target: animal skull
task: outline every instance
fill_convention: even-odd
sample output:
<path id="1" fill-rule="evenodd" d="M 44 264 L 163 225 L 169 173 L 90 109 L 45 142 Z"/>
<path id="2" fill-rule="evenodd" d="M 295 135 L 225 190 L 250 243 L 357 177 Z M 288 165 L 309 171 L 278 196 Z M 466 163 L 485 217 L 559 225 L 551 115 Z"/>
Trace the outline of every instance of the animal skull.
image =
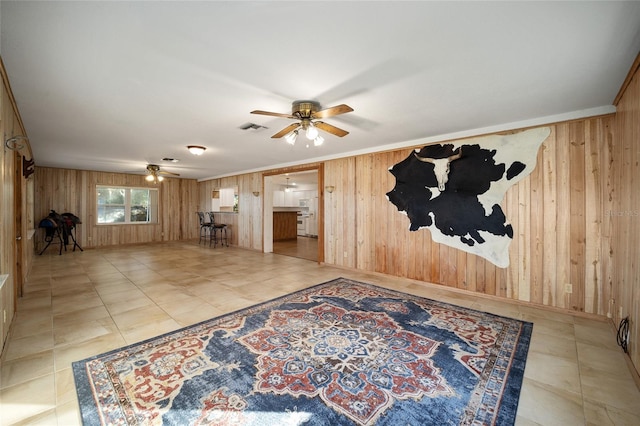
<path id="1" fill-rule="evenodd" d="M 461 147 L 458 153 L 448 157 L 439 159 L 432 158 L 426 157 L 420 157 L 415 151 L 414 154 L 415 157 L 422 162 L 430 163 L 434 165 L 434 173 L 436 177 L 438 183 L 438 187 L 439 191 L 445 191 L 445 185 L 448 181 L 448 176 L 450 169 L 450 163 L 455 160 L 461 158 L 462 154 Z"/>

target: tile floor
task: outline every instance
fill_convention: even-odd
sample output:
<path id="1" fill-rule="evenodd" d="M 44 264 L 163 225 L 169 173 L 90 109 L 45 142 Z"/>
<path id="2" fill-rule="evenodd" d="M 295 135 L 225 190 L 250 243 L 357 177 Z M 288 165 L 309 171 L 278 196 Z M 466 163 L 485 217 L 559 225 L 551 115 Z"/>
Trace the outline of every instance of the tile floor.
<path id="1" fill-rule="evenodd" d="M 74 425 L 81 423 L 70 365 L 72 361 L 79 360 L 291 292 L 307 286 L 343 276 L 435 299 L 533 322 L 534 328 L 518 410 L 517 425 L 640 425 L 640 395 L 615 339 L 613 327 L 607 323 L 473 296 L 422 283 L 328 267 L 303 259 L 232 248 L 210 248 L 195 241 L 141 245 L 37 256 L 25 287 L 25 296 L 18 301 L 17 315 L 2 357 L 0 381 L 0 424 Z"/>

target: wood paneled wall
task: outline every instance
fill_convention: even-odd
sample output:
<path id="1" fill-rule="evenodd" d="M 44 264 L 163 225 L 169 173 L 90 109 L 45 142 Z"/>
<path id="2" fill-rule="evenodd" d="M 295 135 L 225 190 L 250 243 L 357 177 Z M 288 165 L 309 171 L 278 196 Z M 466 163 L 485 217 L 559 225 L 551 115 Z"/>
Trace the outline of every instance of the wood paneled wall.
<path id="1" fill-rule="evenodd" d="M 15 243 L 17 234 L 14 221 L 15 216 L 14 195 L 15 186 L 19 184 L 16 180 L 15 165 L 16 152 L 4 148 L 4 141 L 15 135 L 18 128 L 11 106 L 8 91 L 5 85 L 0 85 L 0 102 L 2 102 L 0 112 L 0 136 L 2 140 L 2 147 L 0 154 L 0 275 L 7 275 L 5 286 L 0 294 L 0 320 L 3 324 L 0 328 L 0 352 L 1 352 L 12 321 L 16 303 L 17 291 L 13 291 L 19 283 L 15 279 L 16 270 L 14 266 L 16 259 Z M 6 323 L 4 319 L 5 311 L 8 317 Z"/>
<path id="2" fill-rule="evenodd" d="M 76 237 L 80 245 L 84 248 L 104 246 L 198 238 L 199 224 L 196 213 L 199 195 L 197 181 L 188 179 L 167 178 L 157 186 L 159 190 L 159 222 L 155 224 L 133 225 L 96 225 L 96 185 L 103 185 L 146 187 L 157 187 L 145 181 L 145 176 L 126 174 L 40 167 L 36 167 L 35 178 L 35 217 L 38 222 L 49 214 L 51 209 L 59 213 L 70 212 L 77 215 L 83 223 L 76 228 Z M 37 250 L 43 247 L 44 230 L 40 229 L 36 233 Z"/>
<path id="3" fill-rule="evenodd" d="M 640 371 L 640 297 L 640 188 L 640 56 L 639 55 L 629 76 L 628 84 L 620 96 L 615 121 L 616 137 L 611 146 L 609 159 L 615 169 L 609 182 L 611 189 L 611 209 L 607 212 L 605 225 L 612 237 L 605 244 L 612 253 L 610 272 L 613 299 L 615 300 L 614 313 L 614 321 L 616 325 L 624 318 L 628 316 L 630 320 L 629 345 L 630 357 L 636 369 Z"/>
<path id="4" fill-rule="evenodd" d="M 551 134 L 539 151 L 534 172 L 508 191 L 502 206 L 514 229 L 514 238 L 510 247 L 510 267 L 498 268 L 482 258 L 433 242 L 428 230 L 409 231 L 409 219 L 387 200 L 386 193 L 394 187 L 395 179 L 387 169 L 401 161 L 411 152 L 411 148 L 328 161 L 325 165 L 325 180 L 327 185 L 335 185 L 337 190 L 325 197 L 326 263 L 425 281 L 505 298 L 600 315 L 606 315 L 611 287 L 610 252 L 602 243 L 609 241 L 609 230 L 601 225 L 606 214 L 611 172 L 610 157 L 613 116 L 608 116 L 551 125 Z M 566 283 L 572 287 L 569 294 Z"/>
<path id="5" fill-rule="evenodd" d="M 212 192 L 216 189 L 238 187 L 238 212 L 235 218 L 227 223 L 231 222 L 230 235 L 230 244 L 243 248 L 262 251 L 262 216 L 263 208 L 262 199 L 264 195 L 262 187 L 262 173 L 253 173 L 235 176 L 209 180 L 198 183 L 199 198 L 196 211 L 211 211 L 211 204 Z M 253 192 L 259 192 L 258 196 L 253 195 Z M 229 217 L 228 213 L 220 217 Z"/>
<path id="6" fill-rule="evenodd" d="M 27 136 L 14 99 L 8 77 L 2 61 L 0 60 L 0 115 L 0 134 L 2 146 L 0 153 L 0 275 L 8 275 L 0 299 L 0 352 L 3 347 L 5 337 L 11 325 L 17 303 L 17 299 L 22 293 L 23 283 L 30 269 L 33 257 L 33 240 L 31 239 L 33 227 L 33 211 L 34 189 L 33 178 L 25 179 L 23 175 L 23 156 L 30 160 L 32 156 L 29 140 L 19 140 L 23 147 L 18 151 L 5 148 L 5 141 L 16 136 Z"/>

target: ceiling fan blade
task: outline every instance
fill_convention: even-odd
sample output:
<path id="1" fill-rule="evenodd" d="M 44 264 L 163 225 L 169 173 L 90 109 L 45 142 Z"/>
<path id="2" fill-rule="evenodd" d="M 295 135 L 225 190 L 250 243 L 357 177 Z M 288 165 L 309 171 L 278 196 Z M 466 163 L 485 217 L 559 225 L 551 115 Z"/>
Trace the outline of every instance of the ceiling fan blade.
<path id="1" fill-rule="evenodd" d="M 171 175 L 176 176 L 180 176 L 180 174 L 171 172 L 163 171 L 159 171 L 155 173 L 158 173 L 156 174 Z"/>
<path id="2" fill-rule="evenodd" d="M 271 116 L 287 118 L 293 119 L 297 119 L 297 117 L 295 117 L 290 114 L 272 112 L 259 110 L 255 110 L 250 112 L 252 113 L 250 114 L 257 114 Z"/>
<path id="3" fill-rule="evenodd" d="M 315 119 L 322 118 L 326 118 L 346 113 L 354 111 L 352 108 L 345 104 L 341 104 L 336 106 L 324 109 L 311 114 L 311 118 Z"/>
<path id="4" fill-rule="evenodd" d="M 280 138 L 284 136 L 290 132 L 296 129 L 300 126 L 300 123 L 294 123 L 286 127 L 279 132 L 273 135 L 271 138 Z"/>
<path id="5" fill-rule="evenodd" d="M 313 123 L 316 127 L 327 132 L 337 136 L 342 137 L 348 134 L 349 132 L 329 124 L 319 121 L 317 121 Z"/>

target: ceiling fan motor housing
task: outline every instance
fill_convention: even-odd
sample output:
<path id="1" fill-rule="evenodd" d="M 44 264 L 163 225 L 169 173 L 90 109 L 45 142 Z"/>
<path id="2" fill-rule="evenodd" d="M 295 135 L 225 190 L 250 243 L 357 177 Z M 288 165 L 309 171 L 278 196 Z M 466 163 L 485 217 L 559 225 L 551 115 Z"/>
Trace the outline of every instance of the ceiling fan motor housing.
<path id="1" fill-rule="evenodd" d="M 313 101 L 295 101 L 292 105 L 292 115 L 297 116 L 301 118 L 310 118 L 312 114 L 320 110 L 320 103 Z"/>

